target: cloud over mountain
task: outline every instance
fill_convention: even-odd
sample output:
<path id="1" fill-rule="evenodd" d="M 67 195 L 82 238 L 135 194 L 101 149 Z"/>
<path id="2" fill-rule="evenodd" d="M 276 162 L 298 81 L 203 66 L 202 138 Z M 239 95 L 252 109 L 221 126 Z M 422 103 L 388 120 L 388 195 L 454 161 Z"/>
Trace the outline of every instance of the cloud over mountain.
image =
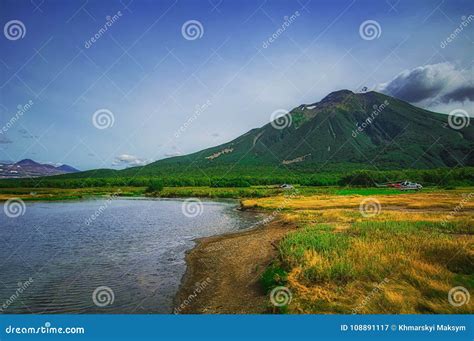
<path id="1" fill-rule="evenodd" d="M 441 97 L 441 99 L 444 103 L 448 103 L 452 101 L 474 101 L 474 85 L 467 85 L 456 89 Z"/>
<path id="2" fill-rule="evenodd" d="M 446 62 L 445 63 L 431 64 L 417 67 L 413 69 L 403 71 L 390 81 L 377 86 L 377 90 L 386 94 L 426 107 L 433 107 L 443 103 L 474 101 L 474 84 L 472 76 L 472 71 L 457 68 L 452 63 Z"/>

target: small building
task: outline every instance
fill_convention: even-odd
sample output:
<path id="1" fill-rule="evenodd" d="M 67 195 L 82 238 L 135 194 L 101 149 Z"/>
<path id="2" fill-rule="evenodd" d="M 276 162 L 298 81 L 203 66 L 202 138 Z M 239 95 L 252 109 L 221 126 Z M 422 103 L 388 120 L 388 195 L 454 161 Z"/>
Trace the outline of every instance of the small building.
<path id="1" fill-rule="evenodd" d="M 279 188 L 286 189 L 292 189 L 295 187 L 289 184 L 283 184 L 279 186 L 281 187 Z"/>

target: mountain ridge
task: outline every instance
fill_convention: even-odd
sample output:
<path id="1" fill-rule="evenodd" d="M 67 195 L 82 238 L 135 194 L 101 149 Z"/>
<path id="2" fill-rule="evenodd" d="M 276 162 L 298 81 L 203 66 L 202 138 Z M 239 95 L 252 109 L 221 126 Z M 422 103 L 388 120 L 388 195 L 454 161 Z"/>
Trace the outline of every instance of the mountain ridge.
<path id="1" fill-rule="evenodd" d="M 214 176 L 224 177 L 229 174 L 236 176 L 246 175 L 256 170 L 268 171 L 268 170 L 310 173 L 357 170 L 365 169 L 372 170 L 427 169 L 474 165 L 474 158 L 471 152 L 474 148 L 474 127 L 469 124 L 459 129 L 450 126 L 447 115 L 428 111 L 396 98 L 373 91 L 358 94 L 345 89 L 332 92 L 318 102 L 299 105 L 280 117 L 258 128 L 252 129 L 231 141 L 182 156 L 176 156 L 156 161 L 147 165 L 119 170 L 100 169 L 70 175 L 65 177 L 150 176 L 172 176 L 186 173 L 205 177 Z"/>
<path id="2" fill-rule="evenodd" d="M 145 169 L 172 162 L 182 162 L 186 159 L 205 167 L 215 163 L 231 163 L 250 164 L 256 159 L 262 164 L 281 165 L 302 157 L 293 163 L 303 163 L 322 164 L 331 162 L 366 163 L 374 163 L 384 169 L 413 167 L 420 168 L 450 167 L 462 163 L 463 158 L 468 157 L 464 165 L 473 165 L 473 159 L 469 156 L 474 140 L 473 130 L 471 125 L 463 129 L 456 130 L 449 127 L 447 115 L 432 112 L 419 108 L 401 100 L 377 92 L 355 93 L 349 90 L 339 90 L 329 94 L 320 101 L 312 104 L 302 104 L 289 111 L 292 123 L 282 129 L 275 128 L 271 122 L 259 128 L 253 129 L 231 141 L 190 154 L 156 161 L 144 167 Z M 435 152 L 428 150 L 437 140 L 437 134 L 443 137 L 450 150 L 443 152 L 440 148 Z M 346 143 L 353 145 L 348 152 L 344 153 Z M 233 157 L 240 146 L 244 146 L 241 153 L 237 153 L 239 157 Z M 381 147 L 386 147 L 385 155 L 379 155 Z M 361 131 L 357 128 L 366 123 Z M 400 153 L 394 153 L 396 148 L 400 149 Z M 422 131 L 427 136 L 420 136 Z M 270 155 L 263 155 L 267 150 Z M 396 146 L 388 146 L 391 142 Z M 366 122 L 372 117 L 371 122 Z M 247 153 L 245 158 L 242 153 Z M 378 163 L 377 157 L 381 159 Z"/>
<path id="3" fill-rule="evenodd" d="M 64 164 L 58 166 L 54 166 L 50 164 L 45 164 L 39 163 L 31 159 L 23 159 L 19 161 L 12 163 L 4 163 L 6 162 L 0 164 L 0 178 L 8 179 L 9 178 L 26 178 L 58 175 L 75 173 L 80 171 L 74 167 Z"/>

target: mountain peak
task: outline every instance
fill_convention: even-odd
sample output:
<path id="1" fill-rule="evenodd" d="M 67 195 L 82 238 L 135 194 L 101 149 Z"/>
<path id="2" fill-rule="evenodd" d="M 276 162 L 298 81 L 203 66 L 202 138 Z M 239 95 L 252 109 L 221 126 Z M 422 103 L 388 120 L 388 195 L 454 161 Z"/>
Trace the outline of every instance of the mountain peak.
<path id="1" fill-rule="evenodd" d="M 23 166 L 34 165 L 39 165 L 38 163 L 30 159 L 23 159 L 23 160 L 16 162 L 15 165 Z"/>
<path id="2" fill-rule="evenodd" d="M 346 89 L 342 89 L 342 90 L 335 91 L 330 93 L 320 101 L 323 102 L 329 102 L 338 101 L 343 99 L 346 98 L 346 97 L 354 94 L 352 91 Z"/>
<path id="3" fill-rule="evenodd" d="M 64 164 L 55 168 L 62 171 L 69 173 L 79 172 L 79 170 L 73 167 L 66 164 Z"/>
<path id="4" fill-rule="evenodd" d="M 474 165 L 474 159 L 469 153 L 474 146 L 474 126 L 469 126 L 460 131 L 448 128 L 447 116 L 427 111 L 391 97 L 374 91 L 357 93 L 344 89 L 330 93 L 319 102 L 310 104 L 302 104 L 290 111 L 291 116 L 265 125 L 227 143 L 182 157 L 158 161 L 147 166 L 151 173 L 153 168 L 160 171 L 173 164 L 180 165 L 192 162 L 200 167 L 211 167 L 238 164 L 244 167 L 252 165 L 269 165 L 295 169 L 320 170 L 322 166 L 337 169 L 350 166 L 354 169 L 378 168 L 383 169 L 452 167 L 456 165 L 459 159 L 464 160 L 464 165 Z M 440 136 L 440 144 L 433 145 L 432 136 Z M 392 145 L 395 138 L 398 145 Z"/>
<path id="5" fill-rule="evenodd" d="M 70 166 L 64 164 L 57 167 L 53 165 L 49 164 L 43 164 L 30 159 L 24 159 L 15 163 L 5 164 L 0 168 L 0 178 L 22 178 L 29 177 L 27 178 L 42 176 L 58 175 L 61 174 L 78 172 L 78 170 Z"/>

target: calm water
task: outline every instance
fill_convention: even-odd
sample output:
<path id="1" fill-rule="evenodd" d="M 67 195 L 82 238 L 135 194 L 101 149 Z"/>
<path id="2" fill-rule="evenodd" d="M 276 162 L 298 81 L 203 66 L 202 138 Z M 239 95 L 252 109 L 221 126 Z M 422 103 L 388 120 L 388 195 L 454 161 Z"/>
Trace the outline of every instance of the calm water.
<path id="1" fill-rule="evenodd" d="M 5 303 L 8 308 L 3 307 L 4 313 L 169 313 L 172 309 L 172 301 L 186 267 L 184 260 L 185 251 L 194 247 L 193 239 L 237 230 L 249 227 L 258 219 L 254 214 L 236 211 L 236 202 L 217 202 L 203 201 L 202 214 L 190 219 L 182 213 L 182 200 L 149 200 L 117 199 L 112 201 L 100 200 L 74 202 L 28 203 L 23 217 L 9 218 L 0 211 L 0 310 Z M 94 290 L 103 286 L 113 290 L 114 303 L 99 308 L 92 299 Z M 110 302 L 111 292 L 106 289 L 107 293 L 96 299 L 100 304 Z M 93 215 L 96 220 L 89 220 L 90 224 L 84 222 Z"/>

